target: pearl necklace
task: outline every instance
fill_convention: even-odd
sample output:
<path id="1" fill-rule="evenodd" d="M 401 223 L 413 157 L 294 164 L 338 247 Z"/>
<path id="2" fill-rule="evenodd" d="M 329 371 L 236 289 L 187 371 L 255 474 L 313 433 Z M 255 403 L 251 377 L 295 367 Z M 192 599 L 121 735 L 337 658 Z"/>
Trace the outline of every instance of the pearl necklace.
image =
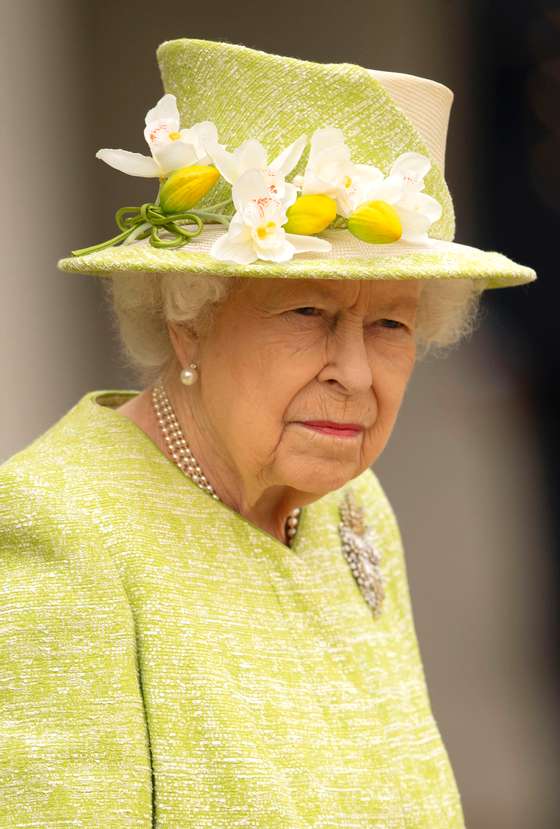
<path id="1" fill-rule="evenodd" d="M 172 458 L 179 468 L 201 488 L 217 500 L 221 500 L 204 474 L 193 454 L 187 442 L 166 392 L 163 384 L 156 384 L 152 390 L 152 402 L 157 419 L 167 447 Z M 289 545 L 290 547 L 297 530 L 301 508 L 296 508 L 288 515 L 286 530 Z"/>

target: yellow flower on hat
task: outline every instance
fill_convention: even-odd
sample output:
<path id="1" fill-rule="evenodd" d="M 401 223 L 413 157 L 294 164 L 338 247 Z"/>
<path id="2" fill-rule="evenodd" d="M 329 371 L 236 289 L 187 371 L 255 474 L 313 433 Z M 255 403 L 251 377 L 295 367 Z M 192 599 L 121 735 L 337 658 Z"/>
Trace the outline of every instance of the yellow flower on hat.
<path id="1" fill-rule="evenodd" d="M 159 197 L 159 203 L 165 214 L 179 213 L 190 209 L 211 189 L 221 176 L 214 166 L 200 165 L 188 165 L 172 172 L 161 187 Z"/>
<path id="2" fill-rule="evenodd" d="M 96 153 L 96 157 L 118 170 L 131 175 L 143 177 L 158 177 L 162 180 L 173 171 L 179 168 L 195 164 L 207 165 L 213 163 L 205 148 L 211 143 L 219 148 L 216 125 L 210 121 L 199 122 L 191 127 L 180 129 L 180 119 L 175 96 L 168 93 L 163 96 L 153 108 L 149 110 L 145 118 L 144 136 L 151 151 L 151 156 L 120 149 L 101 149 Z"/>
<path id="3" fill-rule="evenodd" d="M 319 233 L 330 225 L 336 217 L 337 211 L 336 202 L 330 197 L 323 194 L 299 196 L 296 200 L 287 210 L 288 221 L 284 228 L 287 232 L 297 233 L 308 235 Z"/>
<path id="4" fill-rule="evenodd" d="M 400 239 L 402 235 L 402 225 L 397 211 L 391 204 L 381 200 L 371 200 L 360 205 L 351 215 L 348 220 L 348 229 L 353 235 L 362 240 L 370 243 L 381 244 L 391 243 Z"/>

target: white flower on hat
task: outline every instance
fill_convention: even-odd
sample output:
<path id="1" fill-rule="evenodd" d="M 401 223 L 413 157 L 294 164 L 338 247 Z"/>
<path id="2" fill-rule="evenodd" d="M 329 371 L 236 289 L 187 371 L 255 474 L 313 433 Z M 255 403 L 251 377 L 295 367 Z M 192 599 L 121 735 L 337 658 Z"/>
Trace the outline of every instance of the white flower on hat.
<path id="1" fill-rule="evenodd" d="M 232 218 L 227 231 L 212 244 L 210 255 L 220 260 L 244 265 L 260 259 L 278 262 L 289 261 L 295 253 L 311 251 L 316 252 L 327 252 L 332 249 L 329 241 L 312 236 L 287 233 L 282 227 L 287 221 L 286 209 L 294 202 L 297 194 L 295 187 L 288 190 L 284 197 L 274 196 L 270 191 L 268 176 L 260 169 L 249 169 L 237 178 L 232 187 L 232 194 L 236 212 Z"/>
<path id="2" fill-rule="evenodd" d="M 341 129 L 336 127 L 325 127 L 315 130 L 312 136 L 309 156 L 304 175 L 295 176 L 292 183 L 301 188 L 302 195 L 315 194 L 323 194 L 331 197 L 336 201 L 339 214 L 347 218 L 357 206 L 367 200 L 375 198 L 389 201 L 398 199 L 402 192 L 402 184 L 397 178 L 393 181 L 387 180 L 381 170 L 374 165 L 356 164 L 351 161 L 351 152 L 345 141 L 344 135 Z"/>
<path id="3" fill-rule="evenodd" d="M 213 162 L 225 180 L 233 185 L 247 170 L 256 169 L 261 171 L 266 181 L 269 194 L 274 197 L 282 199 L 288 197 L 295 199 L 298 190 L 293 184 L 286 182 L 284 177 L 290 173 L 298 163 L 307 143 L 307 136 L 303 134 L 287 147 L 274 159 L 268 164 L 266 148 L 257 139 L 248 139 L 232 152 L 225 150 L 223 146 L 212 142 L 207 146 L 207 150 Z"/>
<path id="4" fill-rule="evenodd" d="M 153 108 L 149 110 L 145 118 L 144 136 L 151 151 L 151 157 L 121 149 L 99 149 L 95 156 L 119 171 L 135 176 L 164 178 L 175 170 L 185 166 L 197 164 L 206 165 L 212 163 L 206 148 L 207 144 L 220 147 L 217 141 L 217 128 L 212 121 L 202 121 L 189 128 L 180 129 L 180 118 L 175 95 L 167 93 L 163 96 Z"/>
<path id="5" fill-rule="evenodd" d="M 428 241 L 427 231 L 430 225 L 442 216 L 442 206 L 437 200 L 425 193 L 421 192 L 424 188 L 424 178 L 431 168 L 431 161 L 425 156 L 415 152 L 405 152 L 396 159 L 391 168 L 389 178 L 401 180 L 402 188 L 402 195 L 393 205 L 399 215 L 403 229 L 402 239 L 412 242 L 424 242 Z"/>

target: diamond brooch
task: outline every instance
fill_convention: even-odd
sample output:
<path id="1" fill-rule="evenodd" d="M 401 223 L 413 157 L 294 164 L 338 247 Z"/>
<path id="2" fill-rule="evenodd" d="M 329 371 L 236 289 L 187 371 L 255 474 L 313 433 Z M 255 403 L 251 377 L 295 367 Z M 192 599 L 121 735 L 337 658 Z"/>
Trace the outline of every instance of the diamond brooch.
<path id="1" fill-rule="evenodd" d="M 385 594 L 385 580 L 380 568 L 381 560 L 381 553 L 376 547 L 374 541 L 374 531 L 364 522 L 364 508 L 357 503 L 353 490 L 348 488 L 339 509 L 341 520 L 339 527 L 343 553 L 367 603 L 376 617 L 380 615 Z"/>

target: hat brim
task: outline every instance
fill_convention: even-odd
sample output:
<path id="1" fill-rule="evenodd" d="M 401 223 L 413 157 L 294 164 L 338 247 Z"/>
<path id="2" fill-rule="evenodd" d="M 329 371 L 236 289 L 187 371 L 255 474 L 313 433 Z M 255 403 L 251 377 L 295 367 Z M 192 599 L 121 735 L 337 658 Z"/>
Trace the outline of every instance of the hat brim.
<path id="1" fill-rule="evenodd" d="M 330 241 L 333 249 L 328 253 L 297 253 L 288 261 L 281 263 L 259 259 L 245 265 L 218 260 L 208 253 L 216 238 L 225 232 L 225 228 L 206 225 L 202 233 L 180 248 L 155 248 L 146 239 L 126 245 L 113 246 L 88 254 L 60 259 L 56 266 L 66 273 L 80 273 L 98 276 L 110 276 L 116 272 L 184 272 L 210 275 L 289 278 L 374 280 L 379 279 L 471 279 L 480 281 L 480 289 L 511 287 L 530 283 L 538 277 L 532 268 L 517 263 L 500 253 L 442 240 L 430 239 L 426 245 L 401 242 L 375 245 L 360 241 L 347 230 L 328 229 L 319 236 Z"/>

